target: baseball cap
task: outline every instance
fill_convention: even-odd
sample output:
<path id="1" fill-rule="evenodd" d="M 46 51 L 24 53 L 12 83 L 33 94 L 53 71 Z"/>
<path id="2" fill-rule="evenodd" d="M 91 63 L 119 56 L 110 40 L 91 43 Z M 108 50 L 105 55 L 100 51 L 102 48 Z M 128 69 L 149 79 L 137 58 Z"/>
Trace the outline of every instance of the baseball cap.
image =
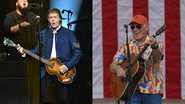
<path id="1" fill-rule="evenodd" d="M 147 18 L 143 15 L 139 15 L 141 14 L 137 15 L 134 16 L 129 24 L 129 25 L 133 23 L 137 23 L 142 25 L 143 24 L 148 24 L 148 22 Z"/>

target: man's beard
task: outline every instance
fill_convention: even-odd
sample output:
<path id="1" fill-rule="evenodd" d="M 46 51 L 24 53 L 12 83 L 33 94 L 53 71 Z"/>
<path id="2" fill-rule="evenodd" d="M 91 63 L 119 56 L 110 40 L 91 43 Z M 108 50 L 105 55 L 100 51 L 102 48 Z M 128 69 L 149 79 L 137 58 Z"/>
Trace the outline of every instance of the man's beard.
<path id="1" fill-rule="evenodd" d="M 26 17 L 28 12 L 29 12 L 29 8 L 28 7 L 24 8 L 23 8 L 19 6 L 18 7 L 23 17 Z"/>

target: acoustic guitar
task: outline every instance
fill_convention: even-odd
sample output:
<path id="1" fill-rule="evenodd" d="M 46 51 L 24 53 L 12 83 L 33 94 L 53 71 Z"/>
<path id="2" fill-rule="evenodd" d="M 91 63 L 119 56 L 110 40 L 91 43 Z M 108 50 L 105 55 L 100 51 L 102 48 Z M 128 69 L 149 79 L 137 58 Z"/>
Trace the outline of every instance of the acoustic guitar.
<path id="1" fill-rule="evenodd" d="M 48 60 L 41 57 L 35 54 L 28 50 L 23 48 L 23 52 L 40 61 L 45 64 L 46 70 L 50 75 L 56 75 L 59 81 L 64 84 L 68 84 L 72 83 L 74 78 L 76 74 L 76 69 L 74 68 L 68 70 L 70 71 L 67 71 L 67 72 L 63 74 L 59 71 L 59 67 L 62 65 L 63 65 L 60 61 L 59 59 L 55 58 L 53 58 Z M 4 45 L 11 46 L 17 48 L 20 46 L 16 44 L 13 41 L 8 39 L 9 38 L 4 38 Z"/>
<path id="2" fill-rule="evenodd" d="M 130 97 L 134 94 L 135 90 L 136 90 L 140 80 L 143 76 L 145 72 L 145 66 L 144 61 L 141 57 L 140 59 L 141 56 L 147 48 L 149 45 L 150 44 L 145 44 L 143 48 L 141 50 L 138 55 L 135 54 L 131 54 L 130 57 L 131 62 L 130 64 L 131 68 L 130 72 L 131 80 L 130 80 L 127 78 L 117 77 L 116 74 L 112 74 L 110 84 L 111 89 L 113 97 L 117 99 L 124 100 L 124 101 L 128 101 Z M 151 36 L 154 37 L 154 38 L 159 35 L 167 29 L 165 23 L 156 33 Z M 123 63 L 125 64 L 121 64 L 121 66 L 125 71 L 128 67 L 128 62 L 127 61 Z"/>

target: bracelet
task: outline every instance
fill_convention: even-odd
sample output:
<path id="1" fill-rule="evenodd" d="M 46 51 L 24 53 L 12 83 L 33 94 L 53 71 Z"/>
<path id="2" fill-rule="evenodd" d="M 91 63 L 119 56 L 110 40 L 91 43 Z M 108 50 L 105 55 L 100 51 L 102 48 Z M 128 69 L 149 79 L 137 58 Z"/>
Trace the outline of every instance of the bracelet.
<path id="1" fill-rule="evenodd" d="M 154 44 L 156 45 L 151 45 L 152 50 L 153 49 L 157 49 L 158 48 L 158 44 Z"/>

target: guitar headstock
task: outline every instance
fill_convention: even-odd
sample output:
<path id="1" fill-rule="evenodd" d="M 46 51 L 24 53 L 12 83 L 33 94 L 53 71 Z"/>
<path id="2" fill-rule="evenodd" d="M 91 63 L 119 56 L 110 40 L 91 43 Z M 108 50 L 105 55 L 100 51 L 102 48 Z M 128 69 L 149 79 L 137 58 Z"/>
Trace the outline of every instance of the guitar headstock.
<path id="1" fill-rule="evenodd" d="M 4 37 L 4 41 L 3 44 L 9 46 L 15 47 L 16 45 L 13 41 L 8 39 L 9 38 Z"/>
<path id="2" fill-rule="evenodd" d="M 156 33 L 152 35 L 154 38 L 159 35 L 167 29 L 167 28 L 166 24 L 163 25 L 159 28 L 161 29 L 159 29 L 155 32 Z"/>

